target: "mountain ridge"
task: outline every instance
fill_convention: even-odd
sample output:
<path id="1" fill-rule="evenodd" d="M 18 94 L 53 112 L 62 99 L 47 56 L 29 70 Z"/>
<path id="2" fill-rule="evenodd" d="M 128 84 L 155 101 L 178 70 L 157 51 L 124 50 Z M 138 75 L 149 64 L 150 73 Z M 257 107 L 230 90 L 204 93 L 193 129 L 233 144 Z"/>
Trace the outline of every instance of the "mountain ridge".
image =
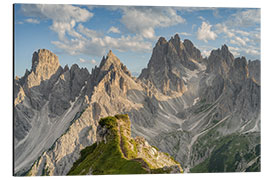
<path id="1" fill-rule="evenodd" d="M 103 57 L 99 67 L 93 68 L 91 73 L 86 69 L 73 65 L 69 70 L 68 66 L 62 67 L 48 80 L 40 86 L 29 88 L 34 98 L 29 96 L 24 89 L 25 78 L 30 72 L 26 71 L 26 76 L 15 80 L 16 91 L 15 110 L 15 129 L 15 137 L 24 137 L 24 139 L 15 139 L 15 154 L 27 149 L 26 144 L 33 146 L 40 140 L 36 137 L 36 141 L 27 139 L 36 133 L 37 123 L 42 122 L 44 129 L 49 128 L 47 122 L 56 127 L 56 123 L 65 123 L 58 135 L 52 133 L 55 138 L 43 134 L 51 140 L 37 152 L 28 149 L 25 154 L 19 158 L 23 162 L 29 153 L 37 153 L 32 160 L 28 159 L 28 164 L 21 164 L 18 172 L 24 172 L 31 166 L 32 175 L 41 175 L 44 170 L 48 169 L 52 175 L 66 175 L 73 164 L 80 156 L 80 151 L 94 143 L 97 139 L 96 129 L 100 118 L 110 116 L 121 113 L 128 114 L 131 120 L 131 127 L 132 137 L 142 136 L 150 143 L 156 146 L 164 152 L 171 154 L 175 159 L 183 164 L 183 169 L 187 171 L 201 163 L 216 151 L 206 146 L 199 152 L 195 147 L 202 143 L 207 143 L 203 137 L 209 136 L 207 129 L 212 129 L 221 138 L 236 132 L 260 132 L 260 61 L 251 61 L 247 62 L 245 58 L 234 58 L 225 44 L 220 49 L 213 50 L 208 58 L 202 59 L 198 49 L 188 40 L 181 42 L 177 34 L 168 41 L 161 37 L 157 43 L 147 67 L 138 78 L 132 77 L 129 71 L 110 50 L 105 58 Z M 251 142 L 251 146 L 259 145 L 261 142 Z M 157 65 L 159 61 L 165 62 L 164 66 Z M 248 168 L 245 161 L 241 161 L 244 167 Z M 212 136 L 208 142 L 216 142 Z M 44 117 L 39 120 L 35 121 L 35 117 Z M 159 72 L 165 72 L 164 76 Z M 33 103 L 39 105 L 33 107 Z M 159 75 L 162 80 L 158 81 Z M 38 161 L 33 161 L 39 157 Z"/>
<path id="2" fill-rule="evenodd" d="M 170 157 L 151 146 L 142 138 L 138 137 L 134 139 L 129 136 L 131 135 L 130 128 L 130 121 L 127 115 L 117 115 L 103 118 L 99 121 L 99 125 L 97 129 L 97 139 L 96 143 L 91 146 L 87 147 L 81 151 L 81 156 L 79 160 L 75 162 L 68 175 L 99 174 L 131 174 L 144 173 L 142 174 L 151 173 L 179 173 L 183 171 L 180 165 Z M 100 153 L 98 157 L 94 154 Z M 120 156 L 121 156 L 116 158 L 113 156 Z M 139 165 L 142 169 L 137 167 Z"/>

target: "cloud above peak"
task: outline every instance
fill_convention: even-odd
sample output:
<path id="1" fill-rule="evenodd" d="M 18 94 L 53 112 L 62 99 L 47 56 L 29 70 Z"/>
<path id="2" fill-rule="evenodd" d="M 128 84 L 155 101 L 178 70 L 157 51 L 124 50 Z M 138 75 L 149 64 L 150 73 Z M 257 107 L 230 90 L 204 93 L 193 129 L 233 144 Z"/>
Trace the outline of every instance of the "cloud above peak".
<path id="1" fill-rule="evenodd" d="M 123 13 L 121 20 L 120 20 L 122 24 L 124 24 L 127 29 L 132 33 L 143 36 L 145 38 L 151 39 L 155 38 L 155 28 L 161 27 L 167 27 L 179 24 L 180 23 L 184 23 L 185 19 L 181 17 L 181 16 L 177 14 L 177 10 L 171 7 L 132 7 L 126 6 L 128 7 L 118 7 Z"/>
<path id="2" fill-rule="evenodd" d="M 94 65 L 98 63 L 97 62 L 95 59 L 88 60 L 81 58 L 79 58 L 79 61 L 82 63 L 89 63 Z"/>
<path id="3" fill-rule="evenodd" d="M 24 16 L 15 23 L 20 24 L 37 24 L 44 25 L 57 34 L 57 38 L 49 40 L 52 44 L 63 52 L 73 55 L 77 55 L 81 54 L 95 56 L 103 56 L 109 48 L 121 52 L 132 52 L 147 53 L 151 52 L 152 46 L 158 38 L 157 35 L 163 35 L 168 36 L 177 32 L 183 36 L 190 36 L 190 38 L 197 38 L 200 44 L 212 42 L 216 44 L 222 42 L 239 48 L 234 50 L 236 54 L 243 50 L 240 47 L 250 48 L 251 46 L 256 47 L 260 42 L 260 31 L 254 28 L 259 28 L 260 22 L 260 9 L 251 9 L 243 8 L 227 10 L 223 8 L 195 8 L 179 7 L 123 6 L 92 6 L 62 5 L 26 4 L 22 4 L 20 10 Z M 206 57 L 209 53 L 209 48 L 202 50 Z M 259 54 L 254 51 L 246 51 L 246 53 L 253 54 Z M 99 16 L 101 10 L 103 14 Z M 211 14 L 209 17 L 206 13 Z M 45 25 L 44 20 L 48 23 Z"/>
<path id="4" fill-rule="evenodd" d="M 201 25 L 202 26 L 198 28 L 197 35 L 197 39 L 200 40 L 201 40 L 207 43 L 209 39 L 210 40 L 215 40 L 217 38 L 217 34 L 213 31 L 211 29 L 212 25 L 208 24 L 207 22 L 203 21 Z"/>

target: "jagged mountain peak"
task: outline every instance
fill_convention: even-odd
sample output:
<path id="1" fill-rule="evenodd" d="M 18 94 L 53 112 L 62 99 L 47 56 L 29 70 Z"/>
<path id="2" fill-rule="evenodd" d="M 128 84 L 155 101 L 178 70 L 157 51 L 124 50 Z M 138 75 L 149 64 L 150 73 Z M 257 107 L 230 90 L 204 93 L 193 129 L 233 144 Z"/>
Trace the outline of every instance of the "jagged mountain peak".
<path id="1" fill-rule="evenodd" d="M 167 41 L 164 37 L 160 37 L 156 44 L 156 46 L 162 45 L 167 43 Z"/>
<path id="2" fill-rule="evenodd" d="M 180 39 L 179 35 L 175 34 L 169 41 L 162 37 L 159 38 L 159 40 L 153 50 L 151 58 L 148 64 L 146 69 L 143 69 L 139 79 L 152 82 L 162 93 L 167 94 L 179 94 L 183 93 L 186 89 L 184 83 L 183 76 L 187 76 L 186 72 L 193 71 L 199 67 L 196 64 L 202 60 L 202 57 L 200 52 L 191 42 L 186 40 L 184 44 Z"/>
<path id="3" fill-rule="evenodd" d="M 221 51 L 226 52 L 230 51 L 229 50 L 228 46 L 225 44 L 223 44 L 221 48 Z"/>
<path id="4" fill-rule="evenodd" d="M 104 55 L 103 57 L 100 64 L 98 68 L 97 68 L 97 67 L 92 71 L 96 71 L 96 72 L 93 73 L 96 73 L 98 69 L 98 73 L 104 74 L 102 76 L 107 72 L 112 71 L 120 73 L 123 72 L 129 76 L 131 76 L 131 74 L 127 67 L 123 64 L 120 60 L 112 51 L 113 50 L 109 50 L 106 57 Z"/>
<path id="5" fill-rule="evenodd" d="M 39 50 L 34 52 L 32 58 L 32 65 L 31 70 L 35 72 L 36 73 L 42 68 L 46 67 L 49 68 L 54 68 L 54 69 L 59 67 L 60 65 L 59 61 L 57 56 L 49 50 L 45 49 L 39 49 Z"/>
<path id="6" fill-rule="evenodd" d="M 112 51 L 113 50 L 109 50 L 109 52 L 108 52 L 106 57 L 103 56 L 102 60 L 99 67 L 100 67 L 101 70 L 109 70 L 111 67 L 112 66 L 116 68 L 119 67 L 121 67 L 122 63 L 121 62 L 118 58 Z"/>
<path id="7" fill-rule="evenodd" d="M 178 34 L 175 34 L 173 38 L 172 36 L 170 40 L 169 39 L 169 44 L 171 42 L 176 48 L 179 47 L 182 42 L 181 43 L 180 38 Z"/>
<path id="8" fill-rule="evenodd" d="M 210 55 L 207 60 L 208 62 L 208 64 L 206 72 L 218 72 L 221 74 L 226 74 L 229 70 L 230 67 L 233 66 L 234 61 L 234 57 L 232 53 L 230 51 L 227 45 L 225 43 L 222 47 L 211 51 Z"/>
<path id="9" fill-rule="evenodd" d="M 198 62 L 202 61 L 203 58 L 202 57 L 200 50 L 195 47 L 194 45 L 190 40 L 186 39 L 185 39 L 183 43 L 186 50 L 192 59 L 193 58 L 195 60 L 199 61 Z"/>
<path id="10" fill-rule="evenodd" d="M 215 50 L 212 50 L 210 56 L 212 55 L 212 54 L 216 56 L 220 56 L 224 58 L 222 59 L 231 58 L 229 59 L 234 59 L 234 57 L 232 53 L 230 51 L 227 45 L 225 44 L 221 46 L 222 47 Z"/>
<path id="11" fill-rule="evenodd" d="M 91 79 L 93 87 L 97 92 L 105 91 L 109 94 L 107 95 L 111 95 L 111 89 L 114 89 L 115 91 L 115 93 L 121 91 L 121 92 L 125 93 L 128 87 L 129 88 L 136 88 L 136 84 L 134 80 L 131 75 L 130 71 L 128 69 L 112 51 L 110 50 L 105 58 L 105 56 L 104 55 L 99 66 L 92 69 L 91 75 Z M 120 91 L 116 91 L 115 89 L 117 89 Z"/>
<path id="12" fill-rule="evenodd" d="M 28 74 L 27 72 L 23 78 L 23 79 L 27 79 L 27 84 L 28 88 L 29 88 L 40 85 L 41 82 L 44 81 L 49 80 L 53 74 L 54 75 L 56 73 L 60 66 L 59 60 L 57 56 L 53 53 L 50 51 L 46 49 L 38 49 L 40 50 L 34 52 L 32 58 L 32 65 L 31 70 Z"/>

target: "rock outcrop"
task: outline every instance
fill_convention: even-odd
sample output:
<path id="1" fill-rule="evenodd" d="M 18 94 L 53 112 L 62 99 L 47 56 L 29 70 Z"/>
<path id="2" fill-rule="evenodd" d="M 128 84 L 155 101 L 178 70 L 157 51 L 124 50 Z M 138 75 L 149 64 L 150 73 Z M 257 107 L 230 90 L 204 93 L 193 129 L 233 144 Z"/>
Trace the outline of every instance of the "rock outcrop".
<path id="1" fill-rule="evenodd" d="M 181 173 L 183 171 L 179 163 L 174 160 L 168 155 L 149 145 L 147 141 L 140 137 L 132 138 L 131 136 L 130 121 L 128 115 L 122 115 L 111 116 L 101 119 L 97 128 L 97 142 L 91 146 L 87 147 L 81 151 L 81 157 L 73 165 L 73 166 L 67 175 L 105 174 L 135 174 L 158 173 Z"/>
<path id="2" fill-rule="evenodd" d="M 60 66 L 59 61 L 57 56 L 48 50 L 44 49 L 41 49 L 37 51 L 39 52 L 34 52 L 32 59 L 32 65 L 30 73 L 27 78 L 27 84 L 28 88 L 31 88 L 40 85 L 41 82 L 50 79 L 52 75 L 54 75 Z"/>

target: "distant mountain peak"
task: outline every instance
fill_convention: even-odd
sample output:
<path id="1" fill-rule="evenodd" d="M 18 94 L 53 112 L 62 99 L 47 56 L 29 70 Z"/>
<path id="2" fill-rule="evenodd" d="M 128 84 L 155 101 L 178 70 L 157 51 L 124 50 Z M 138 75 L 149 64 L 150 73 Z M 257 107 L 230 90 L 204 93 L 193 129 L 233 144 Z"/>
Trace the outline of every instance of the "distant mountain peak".
<path id="1" fill-rule="evenodd" d="M 225 43 L 222 47 L 215 50 L 212 50 L 210 56 L 208 57 L 208 61 L 207 72 L 218 72 L 222 74 L 227 73 L 229 68 L 233 65 L 234 60 L 234 56 L 233 55 L 229 50 L 228 46 Z"/>
<path id="2" fill-rule="evenodd" d="M 181 43 L 180 38 L 178 34 L 175 34 L 174 37 L 170 37 L 172 38 L 168 41 L 171 42 L 175 45 L 173 46 L 180 46 Z"/>
<path id="3" fill-rule="evenodd" d="M 202 61 L 202 57 L 200 51 L 194 46 L 192 42 L 187 40 L 183 43 L 180 39 L 179 35 L 175 34 L 168 42 L 164 37 L 160 37 L 153 50 L 151 58 L 146 69 L 143 69 L 139 79 L 149 81 L 153 83 L 162 93 L 166 94 L 177 93 L 175 94 L 183 93 L 186 89 L 185 84 L 182 77 L 186 75 L 185 69 L 188 69 L 188 71 L 193 71 L 198 68 L 195 61 L 200 62 Z"/>
<path id="4" fill-rule="evenodd" d="M 53 53 L 50 51 L 46 49 L 39 49 L 39 50 L 33 53 L 32 60 L 32 65 L 31 70 L 29 74 L 28 73 L 26 74 L 28 81 L 28 87 L 30 88 L 38 85 L 43 81 L 50 79 L 51 76 L 54 75 L 60 66 L 59 60 L 57 56 Z"/>
<path id="5" fill-rule="evenodd" d="M 108 52 L 106 57 L 103 56 L 102 60 L 100 64 L 101 71 L 102 70 L 109 70 L 109 68 L 113 65 L 115 67 L 120 67 L 122 63 L 121 62 L 118 58 L 112 51 L 113 50 L 109 50 L 109 52 Z"/>
<path id="6" fill-rule="evenodd" d="M 225 51 L 223 52 L 228 51 L 229 51 L 228 47 L 226 44 L 222 45 L 221 50 L 221 51 Z"/>
<path id="7" fill-rule="evenodd" d="M 34 52 L 32 58 L 32 65 L 31 70 L 35 72 L 36 72 L 40 69 L 44 67 L 53 68 L 52 66 L 55 66 L 53 67 L 58 68 L 60 65 L 58 58 L 55 54 L 50 51 L 46 49 L 39 49 L 39 50 Z"/>

